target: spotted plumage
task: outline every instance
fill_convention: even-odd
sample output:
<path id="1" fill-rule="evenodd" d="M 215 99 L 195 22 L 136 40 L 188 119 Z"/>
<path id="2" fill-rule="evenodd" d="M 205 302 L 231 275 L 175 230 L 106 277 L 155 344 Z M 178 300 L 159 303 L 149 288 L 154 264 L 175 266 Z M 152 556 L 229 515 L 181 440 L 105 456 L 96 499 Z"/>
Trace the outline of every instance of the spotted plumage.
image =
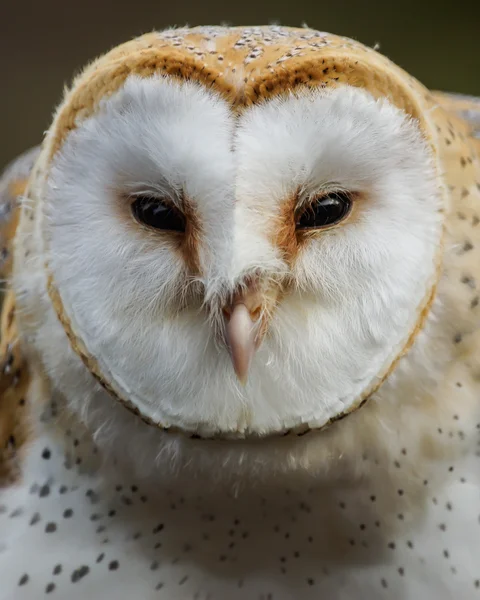
<path id="1" fill-rule="evenodd" d="M 0 399 L 0 598 L 151 598 L 185 599 L 388 598 L 473 598 L 480 594 L 478 480 L 480 432 L 479 388 L 480 104 L 475 98 L 432 92 L 375 51 L 348 39 L 317 31 L 273 26 L 244 28 L 206 27 L 155 32 L 121 45 L 89 65 L 68 89 L 41 146 L 7 169 L 1 181 L 1 270 L 8 284 L 2 307 Z M 180 213 L 162 234 L 137 219 L 153 199 Z M 310 227 L 315 201 L 349 202 L 326 227 Z M 259 323 L 254 340 L 240 336 L 251 319 Z"/>

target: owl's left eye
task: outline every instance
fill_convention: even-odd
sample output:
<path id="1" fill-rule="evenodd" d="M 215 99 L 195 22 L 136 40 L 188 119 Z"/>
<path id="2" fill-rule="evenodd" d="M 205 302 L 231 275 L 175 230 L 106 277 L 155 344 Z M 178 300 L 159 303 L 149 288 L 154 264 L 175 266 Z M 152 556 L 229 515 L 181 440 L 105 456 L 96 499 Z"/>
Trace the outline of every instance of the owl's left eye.
<path id="1" fill-rule="evenodd" d="M 140 223 L 159 230 L 164 230 L 181 232 L 185 232 L 185 219 L 182 213 L 175 207 L 169 203 L 160 199 L 148 195 L 144 196 L 137 196 L 131 206 L 132 213 L 135 219 Z"/>
<path id="2" fill-rule="evenodd" d="M 349 214 L 352 202 L 350 195 L 345 192 L 331 192 L 333 193 L 321 196 L 314 200 L 302 213 L 297 216 L 296 225 L 297 229 L 314 229 L 327 227 L 336 224 L 345 218 Z"/>

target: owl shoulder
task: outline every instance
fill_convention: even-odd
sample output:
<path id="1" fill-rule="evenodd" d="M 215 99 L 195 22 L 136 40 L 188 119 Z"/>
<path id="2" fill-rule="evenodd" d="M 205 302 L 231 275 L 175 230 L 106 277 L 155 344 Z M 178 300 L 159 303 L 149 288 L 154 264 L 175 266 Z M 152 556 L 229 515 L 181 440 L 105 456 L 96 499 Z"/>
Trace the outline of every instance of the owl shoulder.
<path id="1" fill-rule="evenodd" d="M 15 298 L 13 292 L 8 286 L 12 268 L 12 244 L 18 224 L 21 200 L 26 188 L 29 176 L 39 153 L 39 148 L 33 148 L 20 156 L 7 166 L 0 176 L 0 276 L 2 280 L 1 291 L 0 350 L 0 487 L 14 482 L 21 476 L 21 461 L 26 442 L 30 435 L 28 400 L 28 391 L 30 384 L 30 377 L 27 363 L 23 355 L 19 341 L 15 313 Z"/>

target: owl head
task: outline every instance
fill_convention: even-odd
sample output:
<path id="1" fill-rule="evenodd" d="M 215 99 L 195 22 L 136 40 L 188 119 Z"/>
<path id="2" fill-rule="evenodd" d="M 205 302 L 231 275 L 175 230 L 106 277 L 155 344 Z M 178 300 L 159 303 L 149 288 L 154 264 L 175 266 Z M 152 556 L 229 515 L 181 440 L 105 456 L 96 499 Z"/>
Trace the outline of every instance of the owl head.
<path id="1" fill-rule="evenodd" d="M 237 447 L 239 456 L 273 447 L 281 459 L 282 444 L 304 443 L 319 430 L 362 405 L 387 378 L 423 324 L 435 285 L 442 228 L 442 193 L 422 87 L 378 54 L 353 42 L 309 29 L 267 28 L 198 28 L 150 34 L 112 51 L 86 69 L 68 92 L 48 133 L 29 190 L 35 208 L 24 207 L 23 226 L 30 222 L 39 261 L 33 274 L 17 268 L 16 285 L 26 291 L 20 301 L 38 316 L 33 341 L 51 378 L 77 412 L 93 420 L 98 429 L 108 423 L 122 423 L 121 438 L 138 435 L 156 448 L 189 444 L 190 451 L 205 443 L 221 454 Z M 221 438 L 209 443 L 195 438 Z"/>

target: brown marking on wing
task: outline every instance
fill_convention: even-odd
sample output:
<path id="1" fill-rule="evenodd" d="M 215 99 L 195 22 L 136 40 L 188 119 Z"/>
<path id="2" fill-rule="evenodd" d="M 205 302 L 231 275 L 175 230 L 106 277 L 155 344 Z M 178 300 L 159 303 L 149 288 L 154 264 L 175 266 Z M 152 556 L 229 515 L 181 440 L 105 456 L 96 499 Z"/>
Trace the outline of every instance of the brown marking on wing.
<path id="1" fill-rule="evenodd" d="M 31 433 L 28 400 L 28 391 L 30 384 L 30 373 L 20 348 L 15 317 L 14 293 L 10 291 L 7 295 L 2 308 L 1 323 L 2 338 L 0 344 L 0 487 L 10 484 L 18 480 L 21 475 L 21 463 L 27 442 Z"/>
<path id="2" fill-rule="evenodd" d="M 25 191 L 28 183 L 28 179 L 26 178 L 24 179 L 16 180 L 12 181 L 9 185 L 9 192 L 12 197 L 16 198 L 24 194 Z"/>

